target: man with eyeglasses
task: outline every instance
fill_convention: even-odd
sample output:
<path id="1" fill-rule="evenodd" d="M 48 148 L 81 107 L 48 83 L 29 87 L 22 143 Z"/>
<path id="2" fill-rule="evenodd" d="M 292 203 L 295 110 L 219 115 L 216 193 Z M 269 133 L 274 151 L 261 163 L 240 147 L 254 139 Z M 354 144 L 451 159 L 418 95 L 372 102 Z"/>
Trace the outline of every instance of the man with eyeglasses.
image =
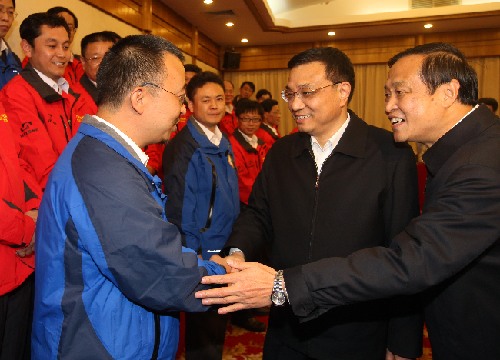
<path id="1" fill-rule="evenodd" d="M 335 270 L 329 266 L 328 258 L 348 255 L 358 250 L 375 246 L 388 247 L 393 235 L 401 231 L 418 212 L 416 159 L 409 145 L 396 146 L 390 132 L 368 125 L 347 108 L 355 86 L 354 68 L 348 57 L 339 49 L 327 47 L 309 49 L 293 57 L 288 64 L 290 71 L 287 84 L 282 94 L 300 131 L 274 143 L 254 184 L 247 208 L 236 221 L 231 235 L 222 252 L 235 270 L 243 270 L 221 278 L 203 279 L 207 282 L 235 283 L 229 287 L 200 292 L 197 296 L 212 296 L 216 299 L 205 299 L 206 303 L 231 303 L 239 300 L 249 287 L 260 302 L 251 307 L 271 306 L 268 329 L 264 346 L 264 359 L 335 359 L 372 360 L 412 358 L 420 356 L 422 349 L 422 320 L 414 299 L 403 297 L 339 307 L 328 311 L 320 309 L 305 316 L 300 314 L 309 310 L 292 308 L 294 300 L 288 301 L 289 282 L 284 283 L 282 270 L 299 272 L 307 264 L 318 264 L 311 280 L 315 288 L 322 288 Z M 241 261 L 258 261 L 262 250 L 267 250 L 270 267 Z M 220 313 L 242 309 L 241 303 L 220 309 Z M 322 302 L 327 303 L 336 295 L 334 290 L 325 293 Z M 251 285 L 240 286 L 242 279 L 251 280 Z M 298 296 L 309 298 L 313 294 L 303 291 Z"/>
<path id="2" fill-rule="evenodd" d="M 161 190 L 161 182 L 146 170 L 148 158 L 141 148 L 149 144 L 166 140 L 174 128 L 180 112 L 184 95 L 183 52 L 165 39 L 151 35 L 134 35 L 122 39 L 105 55 L 98 71 L 97 82 L 100 92 L 97 115 L 86 116 L 76 135 L 60 158 L 51 176 L 39 211 L 36 253 L 37 273 L 31 356 L 35 359 L 174 359 L 177 350 L 179 333 L 178 311 L 203 311 L 208 310 L 194 296 L 194 290 L 204 288 L 199 283 L 203 275 L 224 273 L 224 268 L 212 261 L 199 259 L 194 251 L 182 246 L 181 236 L 176 226 L 168 222 L 164 208 L 166 198 Z"/>
<path id="3" fill-rule="evenodd" d="M 229 137 L 235 157 L 236 166 L 238 173 L 238 178 L 240 201 L 245 207 L 248 203 L 248 199 L 256 178 L 261 169 L 269 148 L 266 143 L 257 137 L 256 133 L 262 121 L 264 111 L 261 105 L 256 101 L 246 99 L 242 99 L 236 104 L 235 113 L 238 119 L 238 129 Z"/>
<path id="4" fill-rule="evenodd" d="M 163 155 L 164 185 L 167 197 L 166 212 L 169 221 L 178 226 L 183 237 L 183 243 L 204 259 L 208 259 L 217 254 L 224 245 L 230 233 L 239 212 L 238 180 L 233 152 L 229 142 L 217 126 L 225 114 L 224 85 L 222 80 L 217 74 L 210 72 L 202 72 L 193 77 L 187 85 L 186 90 L 189 109 L 193 112 L 184 128 L 167 144 Z M 227 316 L 221 316 L 214 312 L 195 314 L 186 313 L 185 359 L 221 360 L 227 321 Z"/>
<path id="5" fill-rule="evenodd" d="M 0 58 L 0 90 L 5 86 L 7 82 L 20 72 L 22 68 L 20 59 L 17 56 L 10 48 L 5 40 L 5 37 L 9 31 L 17 14 L 15 11 L 15 0 L 0 0 L 0 49 L 1 53 Z"/>
<path id="6" fill-rule="evenodd" d="M 75 92 L 79 93 L 94 111 L 89 112 L 89 114 L 95 114 L 97 111 L 97 86 L 96 79 L 99 66 L 104 56 L 107 52 L 121 37 L 113 31 L 103 31 L 86 35 L 81 42 L 81 60 L 83 68 L 85 72 L 77 83 L 73 84 L 73 88 Z"/>
<path id="7" fill-rule="evenodd" d="M 388 62 L 389 70 L 385 86 L 385 111 L 397 142 L 416 141 L 426 145 L 428 149 L 423 157 L 428 173 L 424 203 L 421 215 L 415 218 L 393 238 L 390 247 L 376 247 L 358 251 L 346 257 L 335 257 L 298 267 L 285 269 L 282 284 L 288 290 L 289 300 L 297 317 L 302 320 L 312 319 L 319 313 L 341 309 L 341 305 L 351 306 L 356 303 L 414 293 L 422 302 L 434 360 L 500 359 L 500 313 L 497 308 L 500 297 L 500 160 L 500 122 L 487 107 L 478 103 L 478 76 L 465 55 L 453 45 L 439 42 L 419 45 L 396 54 Z M 233 285 L 217 292 L 218 299 L 204 303 L 240 303 L 220 312 L 258 306 L 268 301 L 265 291 L 251 293 L 261 274 L 267 272 L 274 273 L 272 269 L 254 264 L 251 272 L 233 274 L 217 282 L 206 279 L 203 283 L 229 283 Z M 250 281 L 235 283 L 245 275 Z M 328 267 L 327 276 L 323 275 L 324 266 Z"/>

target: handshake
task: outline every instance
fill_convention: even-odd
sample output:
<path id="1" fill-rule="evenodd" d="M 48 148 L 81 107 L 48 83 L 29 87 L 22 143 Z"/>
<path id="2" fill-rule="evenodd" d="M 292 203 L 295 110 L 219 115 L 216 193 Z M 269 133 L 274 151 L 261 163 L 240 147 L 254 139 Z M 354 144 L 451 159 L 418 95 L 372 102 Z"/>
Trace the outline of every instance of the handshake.
<path id="1" fill-rule="evenodd" d="M 240 251 L 223 258 L 218 255 L 212 256 L 210 260 L 217 263 L 225 268 L 227 274 L 202 277 L 202 283 L 207 284 L 228 285 L 225 287 L 220 287 L 199 291 L 195 293 L 195 297 L 202 299 L 203 305 L 226 305 L 218 309 L 218 314 L 226 314 L 232 312 L 250 308 L 258 308 L 271 305 L 271 297 L 276 271 L 272 268 L 256 262 L 245 262 L 244 256 Z"/>

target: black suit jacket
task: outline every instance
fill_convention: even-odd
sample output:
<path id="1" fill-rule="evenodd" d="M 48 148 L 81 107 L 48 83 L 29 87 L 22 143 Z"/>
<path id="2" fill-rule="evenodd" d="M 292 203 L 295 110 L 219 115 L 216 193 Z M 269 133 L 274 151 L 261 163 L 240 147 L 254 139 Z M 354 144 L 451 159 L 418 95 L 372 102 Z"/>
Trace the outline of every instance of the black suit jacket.
<path id="1" fill-rule="evenodd" d="M 422 215 L 412 221 L 394 240 L 390 248 L 375 248 L 359 251 L 347 258 L 332 258 L 285 270 L 285 281 L 294 313 L 302 319 L 314 318 L 333 306 L 403 294 L 421 293 L 425 306 L 425 319 L 428 326 L 434 360 L 500 359 L 500 131 L 500 123 L 486 107 L 481 106 L 466 117 L 432 146 L 424 156 L 429 174 L 425 202 Z M 326 280 L 322 275 L 326 266 L 331 269 L 331 275 Z"/>
<path id="2" fill-rule="evenodd" d="M 248 209 L 242 212 L 234 227 L 227 247 L 237 247 L 243 250 L 248 260 L 255 260 L 265 247 L 272 267 L 279 269 L 303 266 L 308 263 L 334 256 L 346 256 L 359 249 L 376 246 L 388 246 L 391 238 L 405 227 L 412 217 L 418 214 L 416 163 L 413 153 L 407 145 L 395 145 L 390 132 L 368 125 L 351 112 L 351 120 L 333 154 L 325 161 L 318 181 L 311 145 L 311 137 L 304 133 L 292 134 L 277 141 L 270 150 L 250 196 Z M 290 307 L 272 308 L 267 335 L 313 358 L 332 359 L 356 359 L 360 360 L 383 359 L 388 345 L 397 353 L 411 357 L 420 355 L 422 331 L 419 315 L 415 316 L 414 309 L 402 305 L 407 303 L 407 299 L 376 301 L 334 309 L 301 324 Z M 325 263 L 316 279 L 321 282 L 334 275 L 334 269 Z M 327 296 L 321 303 L 326 306 L 330 301 Z M 334 297 L 334 291 L 327 291 Z"/>

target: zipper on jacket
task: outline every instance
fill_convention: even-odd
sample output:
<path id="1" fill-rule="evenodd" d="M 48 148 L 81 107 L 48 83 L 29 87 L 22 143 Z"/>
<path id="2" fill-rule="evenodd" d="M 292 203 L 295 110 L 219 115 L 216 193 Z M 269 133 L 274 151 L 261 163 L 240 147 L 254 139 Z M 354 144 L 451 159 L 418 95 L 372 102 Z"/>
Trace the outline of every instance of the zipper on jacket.
<path id="1" fill-rule="evenodd" d="M 212 186 L 210 200 L 207 218 L 205 225 L 200 231 L 202 233 L 206 231 L 210 228 L 211 224 L 214 206 L 217 181 L 217 174 L 215 165 L 211 159 L 207 156 L 206 157 L 208 161 L 211 165 L 212 171 Z"/>
<path id="2" fill-rule="evenodd" d="M 64 119 L 62 115 L 60 116 L 65 130 L 65 134 L 66 140 L 68 143 L 71 137 L 72 131 L 71 112 L 69 118 L 66 109 L 66 105 L 64 97 L 63 97 L 61 101 L 62 101 L 63 108 L 66 119 Z M 67 133 L 68 128 L 69 128 L 70 134 Z"/>
<path id="3" fill-rule="evenodd" d="M 311 229 L 310 236 L 309 249 L 308 260 L 310 261 L 312 258 L 312 244 L 315 232 L 315 228 L 317 211 L 319 194 L 319 187 L 320 175 L 317 163 L 316 162 L 314 154 L 310 149 L 309 153 L 313 160 L 316 171 L 315 191 L 313 213 L 311 221 Z M 323 163 L 323 167 L 333 154 L 333 150 L 329 156 L 325 159 Z"/>
<path id="4" fill-rule="evenodd" d="M 158 314 L 154 314 L 155 335 L 155 339 L 153 351 L 151 358 L 151 360 L 157 360 L 159 351 L 160 339 L 161 328 L 160 327 L 160 317 Z"/>

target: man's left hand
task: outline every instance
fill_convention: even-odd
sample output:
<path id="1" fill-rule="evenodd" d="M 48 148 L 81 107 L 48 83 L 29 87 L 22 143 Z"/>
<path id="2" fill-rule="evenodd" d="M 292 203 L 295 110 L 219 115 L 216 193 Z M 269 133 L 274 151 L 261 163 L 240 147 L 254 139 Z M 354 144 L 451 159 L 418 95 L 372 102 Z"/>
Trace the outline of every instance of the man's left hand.
<path id="1" fill-rule="evenodd" d="M 204 305 L 214 305 L 216 304 L 229 305 L 218 309 L 218 314 L 225 314 L 236 311 L 249 308 L 258 308 L 268 306 L 272 303 L 270 299 L 276 272 L 274 269 L 259 263 L 228 260 L 228 265 L 240 271 L 231 273 L 224 275 L 218 275 L 203 277 L 202 284 L 211 284 L 228 285 L 227 287 L 217 288 L 195 292 L 195 298 L 201 298 Z"/>

